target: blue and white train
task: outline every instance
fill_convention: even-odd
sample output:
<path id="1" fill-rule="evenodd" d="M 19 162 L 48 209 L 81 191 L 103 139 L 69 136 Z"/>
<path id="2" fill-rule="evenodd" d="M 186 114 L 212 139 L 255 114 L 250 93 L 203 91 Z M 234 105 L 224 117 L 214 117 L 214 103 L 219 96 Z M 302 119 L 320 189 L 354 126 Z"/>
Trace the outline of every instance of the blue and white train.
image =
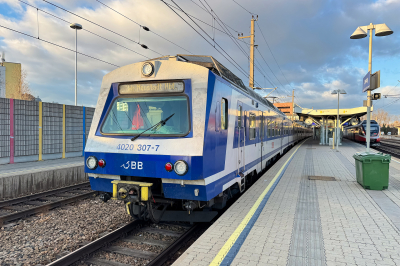
<path id="1" fill-rule="evenodd" d="M 290 120 L 268 101 L 245 86 L 241 80 L 211 56 L 176 55 L 172 57 L 168 56 L 129 65 L 117 69 L 104 76 L 85 151 L 85 170 L 89 177 L 92 189 L 104 192 L 101 197 L 105 202 L 110 198 L 124 200 L 128 213 L 137 219 L 149 219 L 154 222 L 162 221 L 210 221 L 232 196 L 243 192 L 264 169 L 299 141 L 312 135 L 312 130 Z"/>

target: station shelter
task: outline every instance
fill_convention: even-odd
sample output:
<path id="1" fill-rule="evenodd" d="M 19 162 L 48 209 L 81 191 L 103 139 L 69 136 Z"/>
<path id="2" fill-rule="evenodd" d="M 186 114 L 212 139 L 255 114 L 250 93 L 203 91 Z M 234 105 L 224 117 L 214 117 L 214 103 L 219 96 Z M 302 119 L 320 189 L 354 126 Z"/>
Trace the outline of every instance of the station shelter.
<path id="1" fill-rule="evenodd" d="M 339 123 L 340 132 L 340 136 L 339 145 L 341 145 L 341 140 L 343 136 L 343 128 L 347 126 L 359 124 L 362 116 L 366 115 L 367 111 L 367 107 L 360 107 L 345 109 L 339 109 L 339 121 L 337 121 L 337 115 L 338 109 L 313 109 L 303 108 L 295 104 L 294 107 L 294 111 L 296 119 L 303 122 L 307 125 L 313 128 L 314 139 L 320 139 L 320 145 L 329 145 L 329 138 L 332 142 L 336 139 L 334 136 L 337 123 Z M 373 109 L 371 106 L 371 113 Z"/>

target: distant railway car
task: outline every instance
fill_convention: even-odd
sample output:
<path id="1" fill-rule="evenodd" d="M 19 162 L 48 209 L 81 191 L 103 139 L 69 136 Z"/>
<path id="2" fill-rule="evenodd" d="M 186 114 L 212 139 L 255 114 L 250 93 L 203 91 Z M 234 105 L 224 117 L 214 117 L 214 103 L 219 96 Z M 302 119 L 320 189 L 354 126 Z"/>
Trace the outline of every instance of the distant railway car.
<path id="1" fill-rule="evenodd" d="M 367 121 L 365 120 L 360 123 L 356 125 L 344 128 L 344 137 L 351 140 L 362 143 L 365 143 L 366 141 Z M 371 145 L 379 145 L 380 143 L 380 134 L 381 136 L 380 128 L 379 124 L 374 120 L 371 120 L 370 127 L 370 141 Z"/>
<path id="2" fill-rule="evenodd" d="M 104 202 L 111 197 L 125 202 L 128 213 L 137 219 L 149 219 L 154 222 L 163 221 L 210 221 L 232 196 L 243 192 L 266 167 L 302 139 L 312 135 L 312 130 L 290 120 L 272 104 L 245 86 L 241 80 L 211 56 L 178 55 L 173 57 L 163 57 L 125 66 L 111 72 L 104 76 L 85 151 L 85 170 L 89 177 L 92 189 L 105 192 L 102 196 Z"/>

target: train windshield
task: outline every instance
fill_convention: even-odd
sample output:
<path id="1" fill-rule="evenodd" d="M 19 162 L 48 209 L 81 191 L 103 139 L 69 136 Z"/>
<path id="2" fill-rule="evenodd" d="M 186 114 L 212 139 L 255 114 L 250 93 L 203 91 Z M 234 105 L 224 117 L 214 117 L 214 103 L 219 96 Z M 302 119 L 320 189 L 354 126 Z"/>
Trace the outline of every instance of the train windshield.
<path id="1" fill-rule="evenodd" d="M 137 135 L 173 114 L 175 114 L 161 127 L 157 127 L 144 133 L 143 135 L 164 135 L 185 136 L 189 131 L 189 117 L 188 100 L 186 96 L 169 96 L 166 97 L 117 98 L 113 104 L 107 115 L 101 130 L 103 134 Z"/>
<path id="2" fill-rule="evenodd" d="M 374 136 L 379 134 L 379 127 L 375 125 L 372 125 L 371 124 L 370 129 L 371 136 Z"/>

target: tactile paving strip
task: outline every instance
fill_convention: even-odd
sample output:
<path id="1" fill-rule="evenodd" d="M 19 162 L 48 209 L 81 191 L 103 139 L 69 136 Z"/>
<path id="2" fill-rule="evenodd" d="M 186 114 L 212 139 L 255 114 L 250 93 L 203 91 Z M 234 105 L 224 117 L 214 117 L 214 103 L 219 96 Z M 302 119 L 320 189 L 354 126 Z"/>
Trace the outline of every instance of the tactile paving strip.
<path id="1" fill-rule="evenodd" d="M 306 149 L 306 153 L 305 160 L 300 187 L 295 216 L 291 241 L 288 259 L 288 266 L 297 265 L 326 265 L 325 253 L 324 248 L 320 217 L 316 184 L 314 180 L 308 180 L 308 176 L 314 175 L 313 155 L 311 149 Z"/>

